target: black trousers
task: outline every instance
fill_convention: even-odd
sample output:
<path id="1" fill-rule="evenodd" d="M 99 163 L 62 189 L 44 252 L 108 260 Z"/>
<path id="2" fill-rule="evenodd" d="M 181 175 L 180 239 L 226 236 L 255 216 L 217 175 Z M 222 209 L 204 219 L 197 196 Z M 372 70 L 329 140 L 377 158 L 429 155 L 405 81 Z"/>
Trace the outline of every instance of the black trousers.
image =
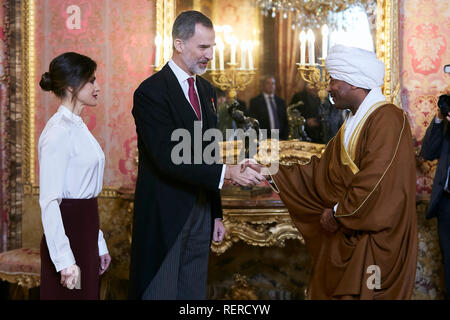
<path id="1" fill-rule="evenodd" d="M 444 271 L 444 275 L 446 290 L 446 298 L 450 300 L 450 193 L 444 192 L 439 202 L 438 228 L 439 242 L 442 255 L 443 259 Z"/>

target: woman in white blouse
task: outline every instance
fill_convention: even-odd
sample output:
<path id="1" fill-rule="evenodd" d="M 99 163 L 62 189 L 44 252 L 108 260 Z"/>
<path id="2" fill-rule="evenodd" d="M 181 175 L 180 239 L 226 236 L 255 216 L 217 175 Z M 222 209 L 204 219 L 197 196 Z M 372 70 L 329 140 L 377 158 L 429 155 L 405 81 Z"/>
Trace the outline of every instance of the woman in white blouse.
<path id="1" fill-rule="evenodd" d="M 51 91 L 62 100 L 58 110 L 48 121 L 39 138 L 38 150 L 40 173 L 40 194 L 39 198 L 44 234 L 41 244 L 41 276 L 40 299 L 99 299 L 99 277 L 109 266 L 111 259 L 103 235 L 99 227 L 97 196 L 101 193 L 105 158 L 102 149 L 83 121 L 80 115 L 85 106 L 93 107 L 97 105 L 99 90 L 95 77 L 96 63 L 89 57 L 72 52 L 67 52 L 53 59 L 49 67 L 49 71 L 43 74 L 40 83 L 41 88 L 46 91 Z"/>

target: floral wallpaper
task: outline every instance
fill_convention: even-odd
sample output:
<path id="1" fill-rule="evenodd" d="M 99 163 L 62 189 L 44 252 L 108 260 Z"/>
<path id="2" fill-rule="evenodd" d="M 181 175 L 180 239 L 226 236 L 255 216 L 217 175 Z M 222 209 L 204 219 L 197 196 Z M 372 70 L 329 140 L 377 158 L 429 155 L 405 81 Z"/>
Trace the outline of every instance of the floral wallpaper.
<path id="1" fill-rule="evenodd" d="M 450 39 L 450 5 L 449 1 L 431 0 L 400 0 L 399 5 L 400 12 L 399 21 L 399 35 L 401 90 L 402 107 L 407 110 L 415 142 L 416 150 L 420 150 L 421 142 L 427 128 L 437 111 L 437 101 L 440 94 L 450 91 L 450 75 L 443 73 L 443 66 L 450 63 L 450 52 L 448 48 Z M 434 174 L 435 164 L 419 166 L 417 174 L 417 192 L 418 198 L 426 198 L 430 195 Z"/>
<path id="2" fill-rule="evenodd" d="M 399 0 L 399 39 L 400 61 L 401 97 L 403 108 L 407 111 L 411 126 L 417 155 L 420 151 L 422 140 L 426 130 L 436 113 L 437 109 L 437 102 L 439 95 L 450 92 L 450 75 L 443 73 L 443 66 L 450 63 L 450 51 L 448 50 L 450 29 L 450 5 L 449 1 L 431 0 Z M 437 161 L 429 162 L 424 162 L 421 157 L 417 156 L 418 161 L 416 191 L 418 203 L 417 210 L 419 225 L 419 236 L 418 261 L 414 299 L 442 299 L 444 290 L 442 261 L 438 240 L 436 219 L 426 220 L 425 215 L 428 203 L 420 200 L 428 200 L 430 195 Z"/>
<path id="3" fill-rule="evenodd" d="M 87 55 L 97 62 L 96 78 L 101 89 L 98 107 L 84 109 L 82 115 L 85 122 L 102 147 L 106 157 L 104 185 L 114 187 L 134 187 L 137 169 L 135 162 L 137 142 L 134 121 L 131 114 L 133 92 L 142 81 L 153 73 L 151 66 L 154 58 L 155 14 L 155 1 L 129 0 L 100 0 L 96 1 L 82 0 L 36 0 L 36 82 L 36 143 L 46 122 L 58 108 L 58 101 L 52 94 L 42 91 L 38 84 L 42 73 L 46 71 L 52 59 L 63 52 L 73 51 Z M 36 173 L 38 177 L 38 164 L 36 163 Z"/>

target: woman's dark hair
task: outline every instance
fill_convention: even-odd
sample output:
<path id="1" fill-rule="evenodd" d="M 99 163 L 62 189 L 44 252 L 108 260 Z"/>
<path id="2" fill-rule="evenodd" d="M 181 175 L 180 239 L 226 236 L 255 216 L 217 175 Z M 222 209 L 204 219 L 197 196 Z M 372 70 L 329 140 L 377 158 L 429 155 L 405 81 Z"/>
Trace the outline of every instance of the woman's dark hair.
<path id="1" fill-rule="evenodd" d="M 67 52 L 58 56 L 52 60 L 49 67 L 49 71 L 43 74 L 39 83 L 41 88 L 46 91 L 52 91 L 58 98 L 64 98 L 66 94 L 66 90 L 69 86 L 73 88 L 72 100 L 75 100 L 80 89 L 88 82 L 95 72 L 97 65 L 95 61 L 88 57 L 74 52 Z"/>

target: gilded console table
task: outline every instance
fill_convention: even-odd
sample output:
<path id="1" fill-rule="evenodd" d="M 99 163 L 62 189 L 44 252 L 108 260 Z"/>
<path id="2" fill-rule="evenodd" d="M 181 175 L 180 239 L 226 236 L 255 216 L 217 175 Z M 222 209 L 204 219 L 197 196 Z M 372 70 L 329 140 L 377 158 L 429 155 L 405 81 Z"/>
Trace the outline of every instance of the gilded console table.
<path id="1" fill-rule="evenodd" d="M 270 191 L 263 194 L 247 198 L 222 195 L 223 221 L 226 231 L 225 239 L 220 243 L 213 242 L 211 248 L 214 253 L 219 254 L 223 253 L 235 243 L 241 240 L 250 245 L 264 247 L 276 246 L 283 247 L 286 239 L 297 239 L 304 243 L 303 238 L 291 221 L 290 215 L 278 196 L 269 186 L 264 186 Z"/>

